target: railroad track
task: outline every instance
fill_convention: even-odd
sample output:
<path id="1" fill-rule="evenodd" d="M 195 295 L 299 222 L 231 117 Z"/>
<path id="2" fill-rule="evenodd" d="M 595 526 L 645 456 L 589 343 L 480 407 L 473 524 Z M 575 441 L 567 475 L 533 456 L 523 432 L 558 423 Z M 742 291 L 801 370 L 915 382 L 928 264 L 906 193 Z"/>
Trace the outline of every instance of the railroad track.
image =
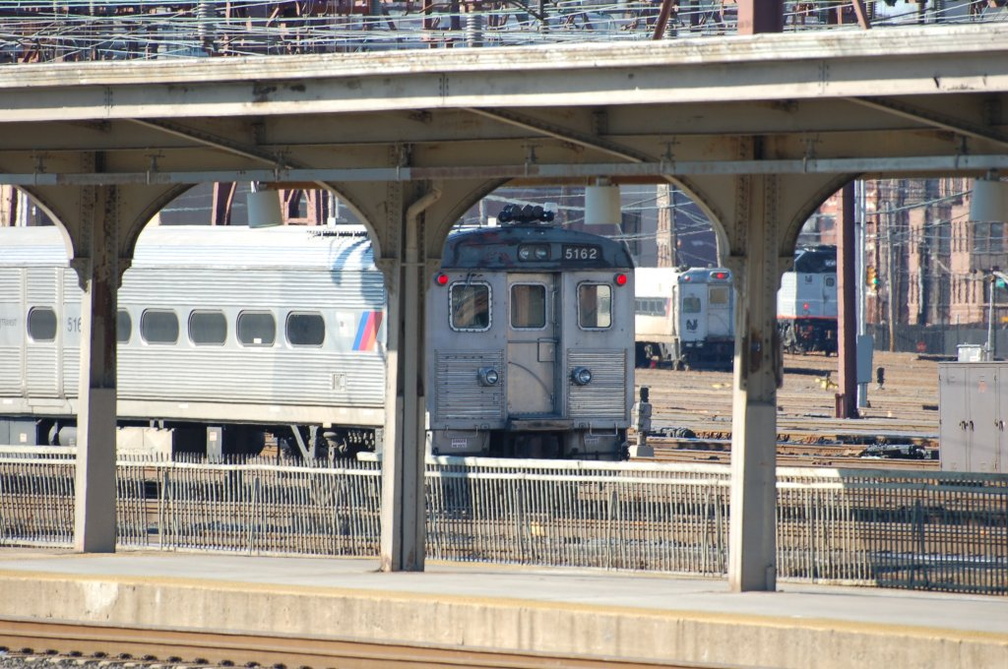
<path id="1" fill-rule="evenodd" d="M 929 438 L 914 439 L 895 442 L 879 442 L 853 443 L 833 440 L 820 434 L 808 437 L 807 441 L 777 441 L 777 465 L 789 467 L 817 467 L 922 470 L 940 470 L 937 441 Z M 731 439 L 708 439 L 702 438 L 684 439 L 650 436 L 647 443 L 654 449 L 654 457 L 635 459 L 639 461 L 730 463 Z M 630 443 L 636 443 L 636 435 L 630 435 Z"/>
<path id="2" fill-rule="evenodd" d="M 868 468 L 938 469 L 939 429 L 937 361 L 908 353 L 876 352 L 875 364 L 886 368 L 884 385 L 870 384 L 867 395 L 869 406 L 861 408 L 859 419 L 835 419 L 837 358 L 812 355 L 784 355 L 784 383 L 777 393 L 778 414 L 777 419 L 778 464 L 785 466 L 818 466 Z M 732 372 L 637 369 L 636 385 L 649 387 L 653 410 L 652 429 L 666 436 L 649 436 L 648 442 L 656 449 L 653 460 L 688 462 L 728 462 L 732 427 Z M 916 448 L 930 456 L 924 459 L 876 458 L 859 457 L 868 446 L 894 454 L 902 446 Z M 634 444 L 637 436 L 630 434 L 629 442 Z"/>
<path id="3" fill-rule="evenodd" d="M 475 649 L 369 643 L 305 637 L 267 636 L 52 623 L 29 621 L 0 620 L 0 647 L 6 647 L 9 656 L 29 657 L 46 656 L 95 659 L 105 666 L 114 666 L 118 663 L 132 667 L 182 665 L 188 668 L 209 666 L 294 668 L 305 669 L 335 667 L 342 669 L 431 668 L 518 669 L 548 667 L 578 669 L 653 669 L 657 667 L 687 669 L 688 665 L 562 657 L 538 654 L 509 653 Z"/>

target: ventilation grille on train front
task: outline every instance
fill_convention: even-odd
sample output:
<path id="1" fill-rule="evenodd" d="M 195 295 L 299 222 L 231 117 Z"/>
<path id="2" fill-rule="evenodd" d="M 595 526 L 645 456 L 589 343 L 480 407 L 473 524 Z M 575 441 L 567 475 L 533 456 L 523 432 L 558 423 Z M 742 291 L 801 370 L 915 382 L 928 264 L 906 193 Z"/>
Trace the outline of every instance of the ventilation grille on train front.
<path id="1" fill-rule="evenodd" d="M 436 420 L 450 420 L 465 419 L 477 421 L 503 420 L 503 394 L 506 387 L 502 350 L 483 352 L 436 352 Z M 499 382 L 493 387 L 480 386 L 477 376 L 480 367 L 492 367 L 500 372 Z"/>
<path id="2" fill-rule="evenodd" d="M 568 396 L 568 417 L 573 418 L 627 419 L 626 382 L 626 353 L 621 349 L 607 351 L 573 352 L 569 355 L 566 376 L 569 385 Z M 592 382 L 584 386 L 573 385 L 569 380 L 573 371 L 576 367 L 586 367 L 592 371 Z"/>

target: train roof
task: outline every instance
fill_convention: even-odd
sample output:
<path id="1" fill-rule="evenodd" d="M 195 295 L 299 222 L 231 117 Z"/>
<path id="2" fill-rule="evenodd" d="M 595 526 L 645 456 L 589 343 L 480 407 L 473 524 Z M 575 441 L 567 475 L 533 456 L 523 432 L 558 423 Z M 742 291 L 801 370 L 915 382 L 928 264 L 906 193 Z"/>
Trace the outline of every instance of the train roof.
<path id="1" fill-rule="evenodd" d="M 632 269 L 634 265 L 629 251 L 624 243 L 591 233 L 554 226 L 517 224 L 504 226 L 492 226 L 452 233 L 446 242 L 442 262 L 442 269 L 499 269 L 552 271 L 558 269 Z"/>
<path id="2" fill-rule="evenodd" d="M 150 226 L 141 233 L 136 246 L 132 267 L 190 267 L 241 268 L 279 267 L 308 269 L 313 268 L 363 270 L 374 268 L 371 246 L 366 230 L 361 226 L 318 227 L 314 226 L 280 226 L 268 228 L 249 228 L 242 226 Z M 55 227 L 0 228 L 0 265 L 44 264 L 66 265 L 67 255 L 61 231 Z"/>
<path id="3" fill-rule="evenodd" d="M 837 260 L 837 246 L 825 245 L 802 247 L 796 250 L 794 264 L 794 271 L 814 274 L 836 272 Z"/>
<path id="4" fill-rule="evenodd" d="M 679 283 L 730 283 L 732 278 L 731 271 L 723 267 L 686 268 L 660 267 L 638 267 L 635 272 L 635 289 L 638 296 L 654 296 L 669 293 L 673 285 Z"/>
<path id="5" fill-rule="evenodd" d="M 44 227 L 0 227 L 0 266 L 42 265 L 43 266 L 66 265 L 68 256 L 67 243 L 60 229 L 50 226 Z"/>

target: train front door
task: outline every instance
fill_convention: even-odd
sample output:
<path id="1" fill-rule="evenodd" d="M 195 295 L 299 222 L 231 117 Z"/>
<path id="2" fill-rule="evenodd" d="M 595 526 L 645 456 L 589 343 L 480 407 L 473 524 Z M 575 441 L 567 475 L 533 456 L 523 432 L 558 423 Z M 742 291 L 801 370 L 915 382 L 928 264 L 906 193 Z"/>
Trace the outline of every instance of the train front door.
<path id="1" fill-rule="evenodd" d="M 679 288 L 681 293 L 680 298 L 681 309 L 680 338 L 682 342 L 702 342 L 706 339 L 708 326 L 706 313 L 707 303 L 706 295 L 707 285 L 700 283 L 682 283 Z"/>
<path id="2" fill-rule="evenodd" d="M 543 416 L 556 414 L 555 367 L 559 335 L 554 306 L 556 283 L 552 274 L 523 274 L 509 276 L 508 283 L 507 343 L 508 347 L 507 391 L 508 413 L 512 416 Z"/>

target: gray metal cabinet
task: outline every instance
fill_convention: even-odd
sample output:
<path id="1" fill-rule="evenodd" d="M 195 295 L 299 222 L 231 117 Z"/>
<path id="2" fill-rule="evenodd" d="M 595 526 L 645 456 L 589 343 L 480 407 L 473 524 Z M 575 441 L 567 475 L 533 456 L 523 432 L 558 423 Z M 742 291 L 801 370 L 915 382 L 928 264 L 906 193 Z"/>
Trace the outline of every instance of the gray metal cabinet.
<path id="1" fill-rule="evenodd" d="M 994 472 L 1004 473 L 1008 467 L 1008 436 L 1005 432 L 1005 421 L 1008 417 L 1008 409 L 1004 406 L 1008 401 L 1008 362 L 949 362 L 939 364 L 940 440 L 941 469 L 951 471 Z"/>

